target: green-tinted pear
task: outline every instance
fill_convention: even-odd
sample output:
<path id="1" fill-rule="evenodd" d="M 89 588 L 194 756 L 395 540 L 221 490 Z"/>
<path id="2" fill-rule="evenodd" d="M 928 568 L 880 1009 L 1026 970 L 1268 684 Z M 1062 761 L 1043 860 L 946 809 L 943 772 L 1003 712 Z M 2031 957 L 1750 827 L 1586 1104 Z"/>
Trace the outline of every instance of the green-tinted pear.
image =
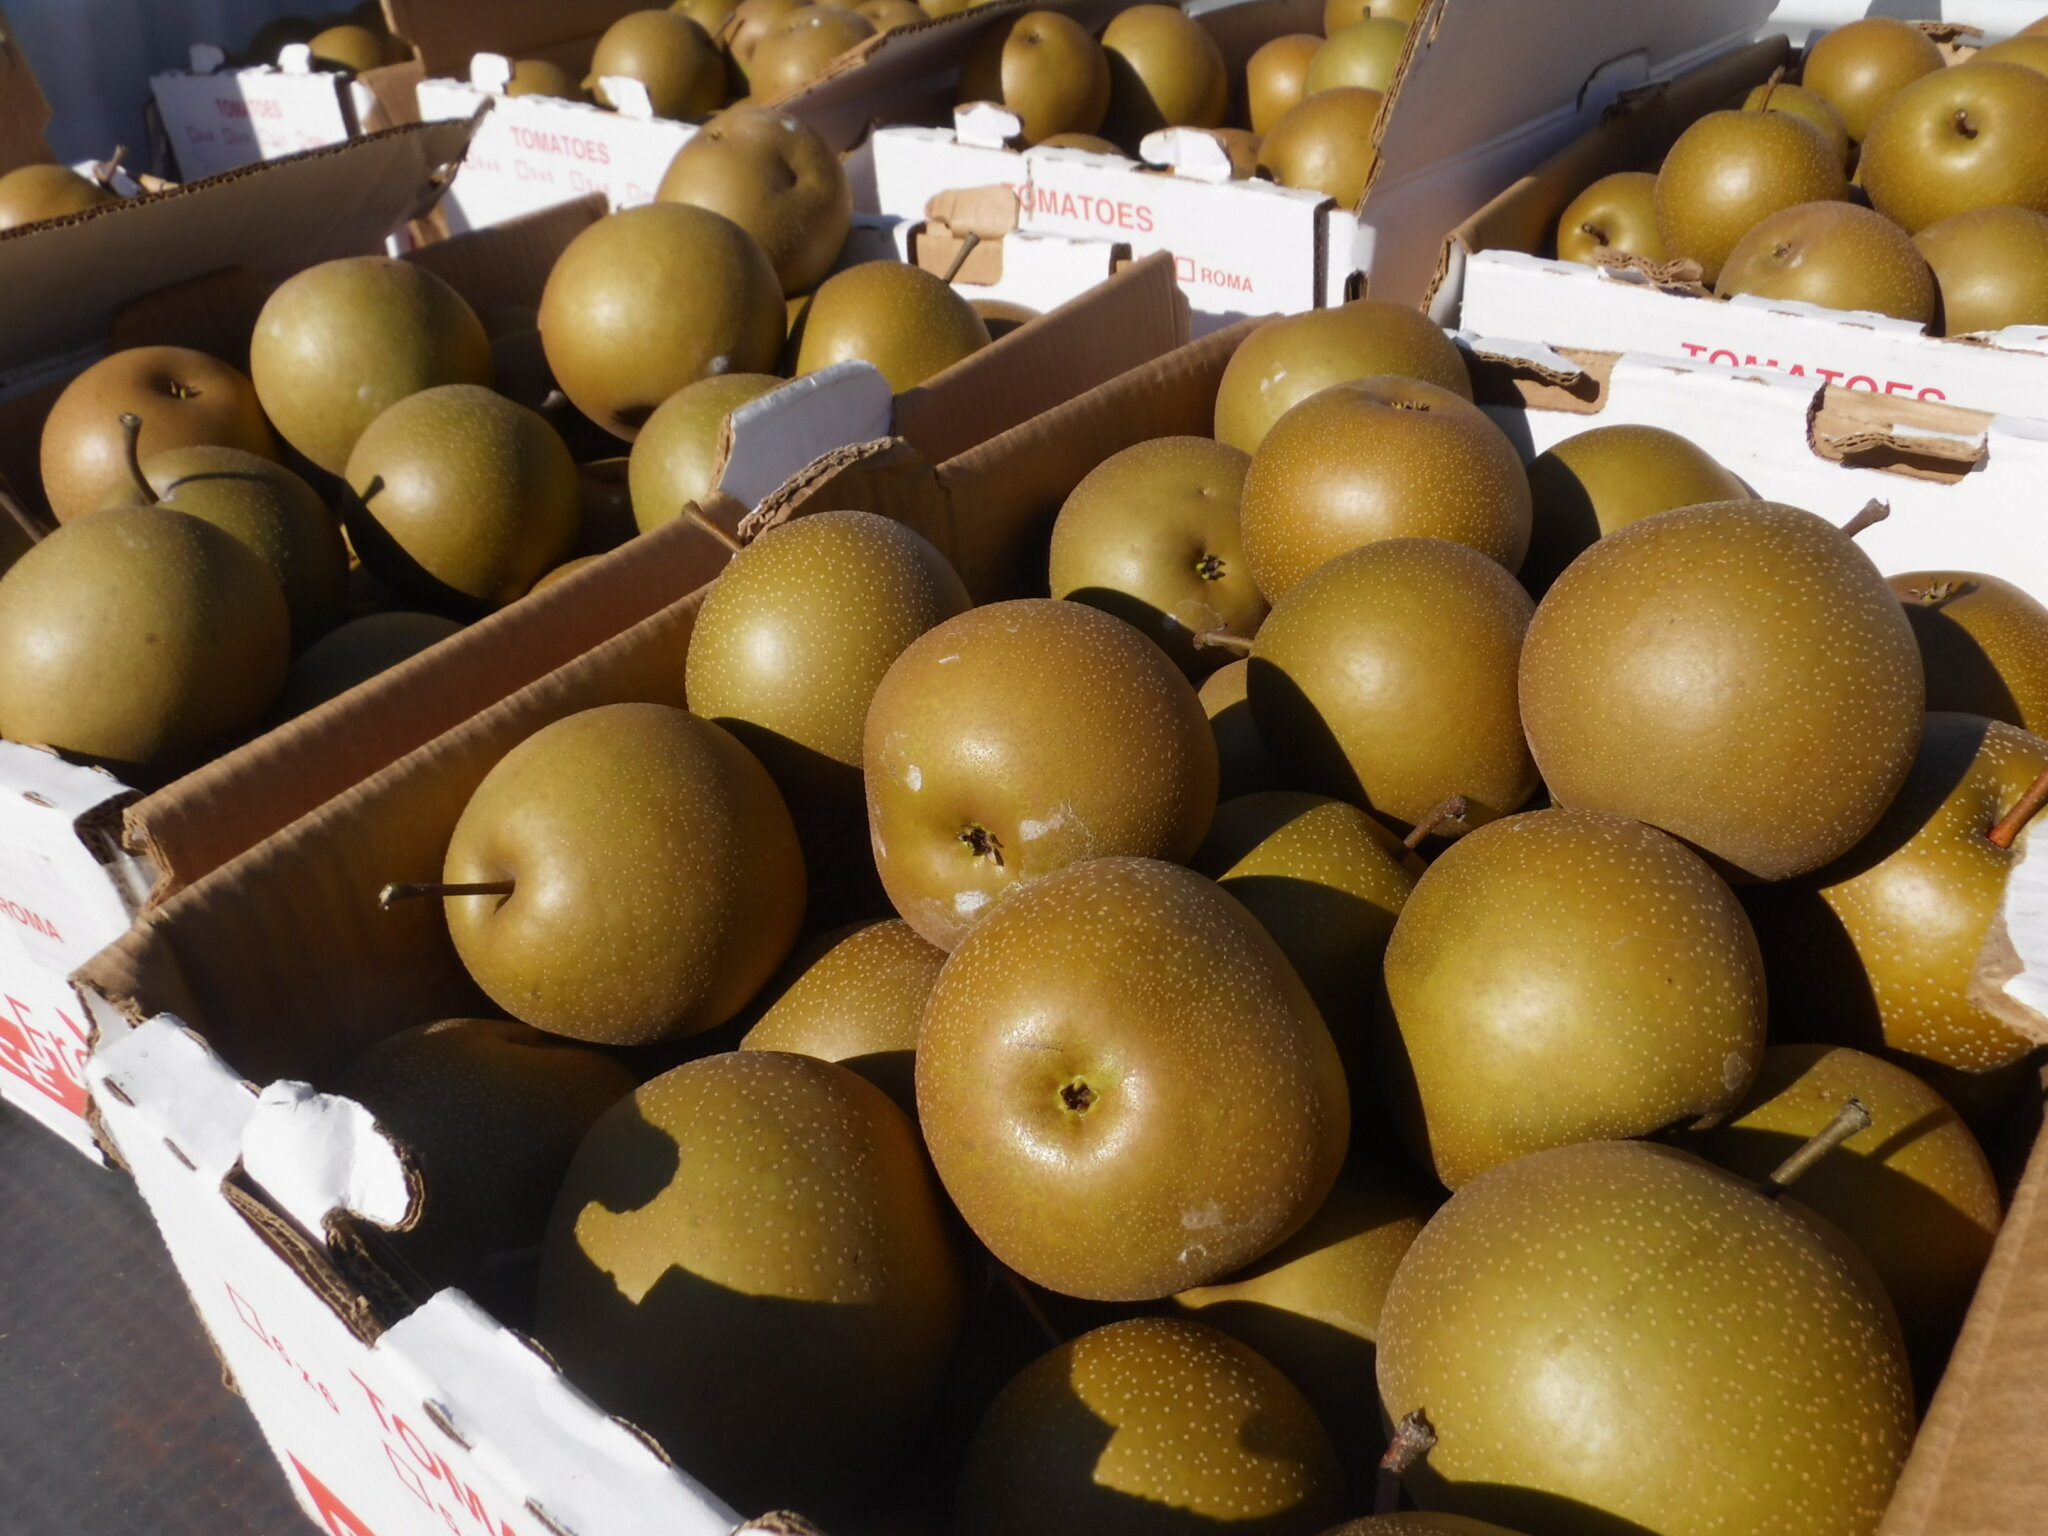
<path id="1" fill-rule="evenodd" d="M 1988 573 L 1950 570 L 1910 572 L 1886 578 L 1899 596 L 1918 643 L 1925 671 L 1928 709 L 1988 716 L 2039 736 L 2048 735 L 2048 609 L 2018 586 Z"/>

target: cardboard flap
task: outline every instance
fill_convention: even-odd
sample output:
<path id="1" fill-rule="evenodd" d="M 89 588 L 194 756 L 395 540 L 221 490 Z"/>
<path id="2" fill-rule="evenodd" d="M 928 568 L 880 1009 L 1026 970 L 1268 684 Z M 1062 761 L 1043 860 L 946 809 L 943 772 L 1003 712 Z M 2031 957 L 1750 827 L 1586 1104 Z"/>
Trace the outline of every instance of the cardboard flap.
<path id="1" fill-rule="evenodd" d="M 502 756 L 545 724 L 588 708 L 629 700 L 683 705 L 684 654 L 704 587 L 729 556 L 709 536 L 680 521 L 635 541 L 624 560 L 601 561 L 551 590 L 565 592 L 607 566 L 630 568 L 662 532 L 695 552 L 695 591 L 588 650 L 524 687 L 509 687 L 497 651 L 533 652 L 526 644 L 477 645 L 470 659 L 476 676 L 494 673 L 501 700 L 413 749 L 262 842 L 143 915 L 128 933 L 78 971 L 75 980 L 133 1018 L 178 1008 L 184 1016 L 204 1020 L 211 1045 L 253 1080 L 324 1080 L 370 1045 L 404 1028 L 442 1018 L 496 1013 L 457 961 L 439 904 L 424 900 L 381 909 L 377 893 L 389 882 L 437 877 L 453 827 L 476 786 Z M 447 713 L 413 675 L 363 713 L 404 724 L 417 740 L 420 711 Z M 453 682 L 474 698 L 483 690 L 452 666 Z M 444 653 L 475 630 L 435 648 Z"/>
<path id="2" fill-rule="evenodd" d="M 721 492 L 751 509 L 821 457 L 848 444 L 866 442 L 889 435 L 893 397 L 886 378 L 869 363 L 852 359 L 794 380 L 733 410 L 722 427 L 716 484 Z"/>
<path id="3" fill-rule="evenodd" d="M 684 525 L 665 525 L 535 594 L 521 599 L 380 675 L 374 687 L 358 687 L 208 764 L 128 808 L 127 841 L 148 853 L 161 873 L 153 899 L 159 902 L 284 826 L 508 694 L 666 606 L 715 574 L 723 560 L 707 560 L 705 536 Z"/>
<path id="4" fill-rule="evenodd" d="M 470 138 L 470 123 L 452 122 L 404 128 L 278 161 L 259 164 L 162 193 L 102 207 L 59 222 L 0 233 L 0 374 L 102 343 L 115 313 L 142 295 L 238 264 L 272 284 L 321 260 L 380 251 L 386 238 L 438 198 L 445 170 L 461 158 Z"/>
<path id="5" fill-rule="evenodd" d="M 645 0 L 580 0 L 572 6 L 557 0 L 384 0 L 393 31 L 412 42 L 428 75 L 465 74 L 473 54 L 487 50 L 516 57 L 586 36 L 596 36 L 627 13 L 650 8 Z"/>
<path id="6" fill-rule="evenodd" d="M 1002 184 L 944 191 L 930 199 L 925 209 L 928 220 L 943 226 L 948 233 L 963 238 L 971 234 L 984 239 L 999 239 L 1017 229 L 1021 218 L 1020 202 L 1016 190 Z"/>
<path id="7" fill-rule="evenodd" d="M 438 241 L 408 253 L 406 259 L 444 279 L 480 313 L 496 308 L 536 306 L 547 278 L 560 254 L 574 238 L 608 213 L 608 202 L 599 192 L 523 215 L 481 231 Z"/>
<path id="8" fill-rule="evenodd" d="M 352 1213 L 389 1230 L 409 1225 L 419 1212 L 421 1187 L 418 1173 L 364 1107 L 347 1098 L 322 1094 L 302 1082 L 278 1081 L 263 1088 L 243 1135 L 242 1167 L 278 1208 L 311 1234 L 323 1234 L 333 1213 Z"/>
<path id="9" fill-rule="evenodd" d="M 89 1059 L 86 1071 L 96 1093 L 106 1094 L 127 1105 L 152 1099 L 179 1104 L 182 1125 L 172 1149 L 178 1159 L 200 1182 L 216 1188 L 240 1161 L 243 1132 L 256 1109 L 256 1090 L 233 1072 L 174 1016 L 151 1018 L 128 1034 L 107 1043 Z M 170 1128 L 158 1125 L 151 1128 L 160 1137 Z"/>
<path id="10" fill-rule="evenodd" d="M 894 519 L 920 532 L 958 566 L 945 506 L 931 462 L 899 438 L 886 438 L 842 448 L 815 461 L 742 519 L 736 532 L 745 543 L 796 515 L 829 510 L 867 511 Z"/>
<path id="11" fill-rule="evenodd" d="M 1832 462 L 1879 469 L 1911 477 L 1953 483 L 1987 460 L 1990 414 L 1931 402 L 1921 402 L 1851 390 L 1830 383 L 1817 394 L 1809 425 L 1809 440 L 1815 454 Z"/>
<path id="12" fill-rule="evenodd" d="M 1188 303 L 1176 284 L 1171 256 L 1159 253 L 1139 261 L 1056 310 L 1030 322 L 896 399 L 896 432 L 936 464 L 1039 414 L 1083 391 L 1170 352 L 1189 338 Z"/>
<path id="13" fill-rule="evenodd" d="M 1541 344 L 1462 336 L 1457 337 L 1471 373 L 1476 400 L 1479 404 L 1589 415 L 1602 411 L 1612 374 L 1621 354 L 1550 348 Z"/>
<path id="14" fill-rule="evenodd" d="M 429 1401 L 436 1418 L 509 1486 L 546 1489 L 546 1506 L 528 1505 L 547 1531 L 629 1536 L 726 1536 L 741 1518 L 729 1505 L 653 1451 L 642 1437 L 592 1404 L 534 1348 L 498 1323 L 459 1290 L 445 1290 L 390 1327 L 378 1342 L 379 1353 L 416 1383 L 414 1398 Z"/>

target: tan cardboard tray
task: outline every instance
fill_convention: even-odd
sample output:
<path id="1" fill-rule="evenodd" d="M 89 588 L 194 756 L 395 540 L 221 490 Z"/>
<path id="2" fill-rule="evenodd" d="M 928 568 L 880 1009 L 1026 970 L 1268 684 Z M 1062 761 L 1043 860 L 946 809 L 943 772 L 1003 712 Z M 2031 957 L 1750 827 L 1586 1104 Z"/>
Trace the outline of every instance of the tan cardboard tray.
<path id="1" fill-rule="evenodd" d="M 612 1536 L 725 1529 L 736 1513 L 599 1415 L 524 1344 L 452 1290 L 421 1300 L 369 1259 L 367 1228 L 401 1221 L 415 1197 L 400 1159 L 355 1106 L 308 1088 L 361 1046 L 408 1025 L 478 1005 L 434 911 L 380 912 L 374 894 L 386 880 L 436 870 L 456 815 L 489 766 L 539 725 L 602 702 L 632 698 L 681 703 L 682 662 L 700 592 L 680 601 L 393 764 L 154 910 L 78 976 L 96 1019 L 139 1023 L 91 1064 L 103 1122 L 130 1162 L 198 1306 L 308 1509 L 384 1536 L 428 1536 L 444 1512 L 470 1508 L 494 1531 Z M 846 506 L 883 512 L 940 535 L 991 589 L 1040 590 L 1045 517 L 1089 469 L 1118 449 L 1160 434 L 1208 432 L 1217 384 L 1248 323 L 1165 354 L 934 466 L 892 442 L 840 454 L 760 506 L 753 525 Z M 2040 1536 L 2048 1490 L 2048 1137 L 2026 1155 L 1991 1264 L 1883 1526 L 1884 1536 Z M 723 554 L 693 545 L 707 577 Z"/>

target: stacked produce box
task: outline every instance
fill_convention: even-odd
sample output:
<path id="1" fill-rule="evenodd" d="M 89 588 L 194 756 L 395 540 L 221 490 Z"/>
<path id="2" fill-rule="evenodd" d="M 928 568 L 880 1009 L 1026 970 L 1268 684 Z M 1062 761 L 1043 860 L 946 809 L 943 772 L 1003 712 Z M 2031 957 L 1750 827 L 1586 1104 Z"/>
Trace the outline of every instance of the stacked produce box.
<path id="1" fill-rule="evenodd" d="M 1774 29 L 1762 0 L 1647 8 L 1599 0 L 1264 0 L 1224 10 L 1006 3 L 939 16 L 906 6 L 391 4 L 288 45 L 427 118 L 124 200 L 84 182 L 0 241 L 0 456 L 12 557 L 0 580 L 1 1083 L 14 1100 L 127 1170 L 303 1508 L 330 1533 L 876 1532 L 1552 1536 L 2048 1532 L 2042 1371 L 2048 932 L 2030 829 L 2048 794 L 2048 561 L 2032 524 L 2048 424 L 2048 16 L 1999 29 L 1881 19 Z M 553 113 L 562 144 L 624 135 L 660 165 L 501 197 L 479 145 Z"/>

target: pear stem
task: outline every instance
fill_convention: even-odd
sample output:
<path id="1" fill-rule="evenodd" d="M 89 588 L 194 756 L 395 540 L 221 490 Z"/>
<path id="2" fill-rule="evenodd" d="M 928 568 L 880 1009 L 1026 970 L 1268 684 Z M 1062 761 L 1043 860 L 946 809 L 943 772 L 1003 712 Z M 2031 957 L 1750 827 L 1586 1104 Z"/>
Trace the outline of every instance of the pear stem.
<path id="1" fill-rule="evenodd" d="M 1452 795 L 1426 813 L 1403 840 L 1403 846 L 1411 852 L 1419 848 L 1423 841 L 1446 822 L 1463 818 L 1469 810 L 1468 800 L 1460 795 Z"/>
<path id="2" fill-rule="evenodd" d="M 1020 1275 L 998 1261 L 992 1261 L 996 1273 L 1052 1346 L 1056 1347 L 1066 1342 Z"/>
<path id="3" fill-rule="evenodd" d="M 745 547 L 732 532 L 721 526 L 702 511 L 696 502 L 690 502 L 685 505 L 682 516 L 693 524 L 710 535 L 734 554 L 744 552 Z"/>
<path id="4" fill-rule="evenodd" d="M 965 236 L 961 247 L 941 279 L 948 285 L 952 284 L 969 257 L 981 242 L 981 236 L 976 232 L 971 231 Z"/>
<path id="5" fill-rule="evenodd" d="M 2027 789 L 2013 807 L 1988 831 L 1987 838 L 1992 845 L 2001 849 L 2010 849 L 2020 833 L 2048 801 L 2048 770 L 2044 770 Z"/>
<path id="6" fill-rule="evenodd" d="M 387 911 L 398 902 L 426 897 L 453 897 L 483 895 L 510 896 L 514 892 L 515 882 L 511 880 L 489 882 L 459 883 L 392 883 L 383 888 L 378 897 L 380 907 Z"/>
<path id="7" fill-rule="evenodd" d="M 1772 97 L 1778 85 L 1783 81 L 1786 71 L 1782 65 L 1773 71 L 1766 83 L 1763 96 L 1760 98 L 1757 111 L 1769 111 Z"/>
<path id="8" fill-rule="evenodd" d="M 1870 527 L 1887 519 L 1890 514 L 1889 504 L 1872 498 L 1841 530 L 1847 537 L 1854 538 Z"/>
<path id="9" fill-rule="evenodd" d="M 17 525 L 32 545 L 39 543 L 47 536 L 47 532 L 8 490 L 0 487 L 0 510 Z"/>
<path id="10" fill-rule="evenodd" d="M 1253 652 L 1253 641 L 1235 634 L 1225 628 L 1220 627 L 1196 633 L 1192 644 L 1198 649 L 1212 648 L 1224 650 L 1237 657 L 1249 657 Z"/>
<path id="11" fill-rule="evenodd" d="M 126 466 L 137 489 L 146 503 L 155 503 L 158 498 L 142 469 L 139 451 L 139 442 L 144 422 L 137 413 L 129 412 L 121 414 L 119 421 L 123 434 Z"/>
<path id="12" fill-rule="evenodd" d="M 1380 1461 L 1373 1511 L 1375 1517 L 1394 1513 L 1398 1505 L 1403 1475 L 1419 1463 L 1437 1443 L 1437 1436 L 1424 1411 L 1419 1409 L 1408 1413 L 1396 1427 L 1387 1449 Z"/>
<path id="13" fill-rule="evenodd" d="M 1761 1192 L 1772 1199 L 1780 1195 L 1833 1149 L 1873 1124 L 1871 1111 L 1858 1099 L 1851 1095 L 1828 1124 L 1781 1163 L 1762 1183 Z"/>

